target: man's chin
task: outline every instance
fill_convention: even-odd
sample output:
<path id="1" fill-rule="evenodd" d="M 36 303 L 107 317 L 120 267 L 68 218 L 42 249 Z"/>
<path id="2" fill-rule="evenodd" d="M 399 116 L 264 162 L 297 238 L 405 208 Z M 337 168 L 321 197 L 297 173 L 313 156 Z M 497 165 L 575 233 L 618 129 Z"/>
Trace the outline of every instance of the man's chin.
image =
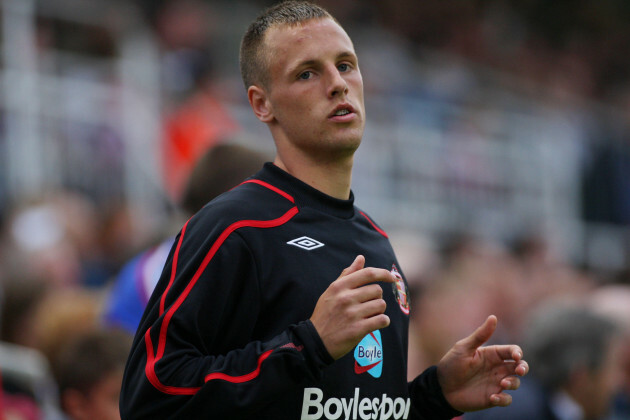
<path id="1" fill-rule="evenodd" d="M 356 150 L 361 143 L 363 135 L 363 130 L 358 128 L 350 128 L 336 133 L 326 142 L 332 146 L 337 146 L 341 148 L 347 148 Z"/>
<path id="2" fill-rule="evenodd" d="M 354 135 L 348 135 L 344 136 L 339 136 L 331 139 L 325 143 L 331 152 L 352 153 L 357 150 L 361 143 L 361 137 Z"/>
<path id="3" fill-rule="evenodd" d="M 344 160 L 352 157 L 360 145 L 361 141 L 360 139 L 335 139 L 335 140 L 321 147 L 316 151 L 311 151 L 315 154 L 318 154 L 321 159 L 328 161 Z"/>

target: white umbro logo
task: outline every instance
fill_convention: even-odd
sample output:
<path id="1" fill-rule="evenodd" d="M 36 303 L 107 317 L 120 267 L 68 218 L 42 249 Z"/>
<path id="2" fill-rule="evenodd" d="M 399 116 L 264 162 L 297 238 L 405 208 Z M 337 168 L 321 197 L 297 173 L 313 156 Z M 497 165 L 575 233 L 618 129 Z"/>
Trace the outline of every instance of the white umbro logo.
<path id="1" fill-rule="evenodd" d="M 309 251 L 320 247 L 324 246 L 324 244 L 316 240 L 306 236 L 301 236 L 303 237 L 297 238 L 287 242 L 287 244 L 295 246 Z"/>

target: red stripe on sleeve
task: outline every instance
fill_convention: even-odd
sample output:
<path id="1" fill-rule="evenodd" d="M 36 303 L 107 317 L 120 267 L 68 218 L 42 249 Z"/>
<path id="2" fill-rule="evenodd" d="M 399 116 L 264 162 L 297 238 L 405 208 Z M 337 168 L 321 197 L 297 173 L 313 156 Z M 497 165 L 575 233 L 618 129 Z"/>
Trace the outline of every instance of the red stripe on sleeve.
<path id="1" fill-rule="evenodd" d="M 145 340 L 147 351 L 147 363 L 145 367 L 145 373 L 149 381 L 155 388 L 161 392 L 172 395 L 194 395 L 201 387 L 175 387 L 162 384 L 157 377 L 155 370 L 155 364 L 157 361 L 154 356 L 153 347 L 150 336 L 150 327 L 145 334 Z"/>
<path id="2" fill-rule="evenodd" d="M 165 302 L 167 295 L 174 281 L 176 272 L 179 253 L 184 236 L 186 228 L 190 219 L 184 224 L 181 232 L 174 256 L 172 264 L 171 274 L 169 283 L 166 288 L 161 297 L 159 314 L 160 316 L 164 313 Z"/>
<path id="3" fill-rule="evenodd" d="M 236 222 L 224 230 L 212 246 L 192 278 L 182 293 L 170 307 L 164 316 L 159 333 L 157 352 L 155 355 L 149 332 L 150 328 L 145 335 L 145 341 L 147 348 L 147 364 L 145 368 L 145 372 L 150 382 L 159 390 L 165 393 L 177 395 L 189 394 L 193 394 L 200 388 L 188 388 L 168 386 L 161 383 L 157 377 L 155 370 L 155 364 L 163 357 L 166 344 L 167 331 L 171 320 L 175 313 L 186 299 L 210 262 L 218 250 L 229 236 L 236 230 L 244 227 L 267 228 L 271 228 L 279 226 L 287 222 L 296 215 L 299 211 L 297 207 L 293 207 L 279 218 L 271 220 L 247 220 Z M 266 359 L 263 354 L 259 360 L 259 367 L 253 372 L 247 375 L 231 377 L 229 378 L 240 378 L 245 377 L 250 380 L 256 377 L 260 370 L 260 363 Z M 175 262 L 179 252 L 179 245 L 173 258 Z M 230 376 L 226 375 L 220 379 Z M 171 277 L 174 278 L 174 272 Z"/>
<path id="4" fill-rule="evenodd" d="M 256 369 L 248 374 L 239 376 L 231 376 L 220 372 L 216 372 L 208 374 L 205 378 L 205 382 L 209 382 L 211 380 L 215 380 L 219 379 L 234 383 L 241 383 L 249 381 L 257 377 L 260 372 L 262 362 L 270 356 L 273 350 L 268 350 L 259 357 Z"/>

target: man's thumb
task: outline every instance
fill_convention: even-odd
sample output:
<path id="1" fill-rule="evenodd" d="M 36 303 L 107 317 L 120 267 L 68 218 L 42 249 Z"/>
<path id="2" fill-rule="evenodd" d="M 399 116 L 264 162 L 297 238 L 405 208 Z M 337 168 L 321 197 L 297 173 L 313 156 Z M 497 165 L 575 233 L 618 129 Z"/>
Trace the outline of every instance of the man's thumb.
<path id="1" fill-rule="evenodd" d="M 490 315 L 481 326 L 480 326 L 470 335 L 464 339 L 464 345 L 469 349 L 474 351 L 488 341 L 491 337 L 497 327 L 498 321 L 496 315 Z"/>

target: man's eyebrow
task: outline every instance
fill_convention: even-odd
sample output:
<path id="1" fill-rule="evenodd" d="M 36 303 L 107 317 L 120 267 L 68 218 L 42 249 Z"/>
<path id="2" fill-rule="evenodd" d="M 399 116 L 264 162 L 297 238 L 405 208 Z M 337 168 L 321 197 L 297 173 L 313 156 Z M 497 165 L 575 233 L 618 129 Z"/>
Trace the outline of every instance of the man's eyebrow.
<path id="1" fill-rule="evenodd" d="M 351 51 L 343 51 L 337 55 L 337 59 L 347 58 L 351 58 L 355 60 L 357 59 L 357 57 L 355 53 Z"/>
<path id="2" fill-rule="evenodd" d="M 292 71 L 295 71 L 299 69 L 304 67 L 308 67 L 313 66 L 317 64 L 318 60 L 312 59 L 308 59 L 310 60 L 305 60 L 300 62 L 296 64 L 292 67 Z"/>
<path id="3" fill-rule="evenodd" d="M 296 71 L 301 68 L 306 67 L 314 66 L 318 64 L 319 60 L 315 59 L 307 59 L 296 64 L 292 67 L 292 71 Z M 356 61 L 357 60 L 356 53 L 349 51 L 342 51 L 337 55 L 335 59 L 337 60 L 350 58 Z"/>

